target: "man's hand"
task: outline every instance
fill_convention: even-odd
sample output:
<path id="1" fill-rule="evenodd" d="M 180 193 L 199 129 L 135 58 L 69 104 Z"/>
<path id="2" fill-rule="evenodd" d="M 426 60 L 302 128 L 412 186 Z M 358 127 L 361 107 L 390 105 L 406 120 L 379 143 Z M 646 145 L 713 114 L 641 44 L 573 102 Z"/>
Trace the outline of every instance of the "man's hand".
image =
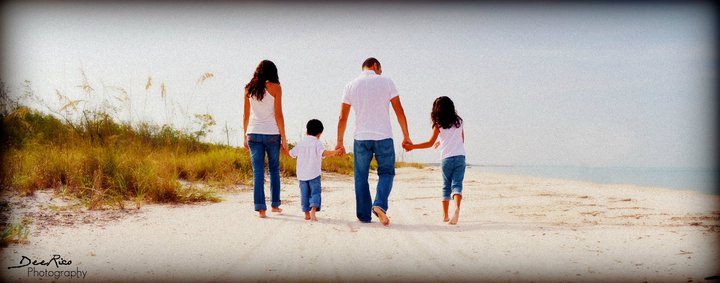
<path id="1" fill-rule="evenodd" d="M 407 152 L 411 151 L 412 149 L 413 151 L 413 145 L 412 143 L 408 143 L 404 142 L 402 145 L 403 149 Z"/>
<path id="2" fill-rule="evenodd" d="M 342 157 L 341 156 L 345 155 L 346 151 L 343 145 L 341 144 L 339 144 L 335 146 L 336 156 Z"/>
<path id="3" fill-rule="evenodd" d="M 409 136 L 405 136 L 402 143 L 402 147 L 407 151 L 411 150 L 412 149 L 407 149 L 413 144 Z"/>

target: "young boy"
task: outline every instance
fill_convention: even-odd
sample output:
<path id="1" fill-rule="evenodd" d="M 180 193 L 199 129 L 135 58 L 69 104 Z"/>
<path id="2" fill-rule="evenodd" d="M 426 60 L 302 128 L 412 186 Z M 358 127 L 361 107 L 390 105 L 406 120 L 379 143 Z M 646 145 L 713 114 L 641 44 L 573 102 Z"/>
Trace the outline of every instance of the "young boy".
<path id="1" fill-rule="evenodd" d="M 332 151 L 324 150 L 323 144 L 319 140 L 324 128 L 322 123 L 319 120 L 313 119 L 306 124 L 306 136 L 292 149 L 288 153 L 292 158 L 297 158 L 297 163 L 296 170 L 301 192 L 301 206 L 307 220 L 317 221 L 315 213 L 321 209 L 321 163 L 323 157 L 336 155 L 336 151 Z"/>

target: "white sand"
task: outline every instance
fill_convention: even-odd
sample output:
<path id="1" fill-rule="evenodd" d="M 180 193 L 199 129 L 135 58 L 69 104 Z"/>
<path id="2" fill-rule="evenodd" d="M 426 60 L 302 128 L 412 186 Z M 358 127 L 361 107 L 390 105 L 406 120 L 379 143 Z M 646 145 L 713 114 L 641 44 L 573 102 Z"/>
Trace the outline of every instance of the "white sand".
<path id="1" fill-rule="evenodd" d="M 326 174 L 323 180 L 323 205 L 317 224 L 304 220 L 300 209 L 298 184 L 293 180 L 283 186 L 284 212 L 280 215 L 269 213 L 269 218 L 259 220 L 252 208 L 252 192 L 245 190 L 226 194 L 222 203 L 185 205 L 147 205 L 129 212 L 78 212 L 69 216 L 57 215 L 54 219 L 69 219 L 70 225 L 48 225 L 41 220 L 36 220 L 28 244 L 13 244 L 1 251 L 2 281 L 36 281 L 39 277 L 28 277 L 27 267 L 7 270 L 8 266 L 16 265 L 23 255 L 33 259 L 48 259 L 57 253 L 73 264 L 58 269 L 88 271 L 85 279 L 58 278 L 60 282 L 139 281 L 318 281 L 454 281 L 458 280 L 489 281 L 569 281 L 698 282 L 709 276 L 720 275 L 720 198 L 699 193 L 630 186 L 606 185 L 559 180 L 468 172 L 465 180 L 464 197 L 459 224 L 453 227 L 441 221 L 441 176 L 438 168 L 416 169 L 398 169 L 389 205 L 390 228 L 377 223 L 363 224 L 356 220 L 352 177 Z M 26 202 L 29 207 L 51 203 L 48 193 L 40 193 Z M 38 270 L 58 270 L 53 267 L 38 266 Z M 15 214 L 27 211 L 17 208 Z"/>

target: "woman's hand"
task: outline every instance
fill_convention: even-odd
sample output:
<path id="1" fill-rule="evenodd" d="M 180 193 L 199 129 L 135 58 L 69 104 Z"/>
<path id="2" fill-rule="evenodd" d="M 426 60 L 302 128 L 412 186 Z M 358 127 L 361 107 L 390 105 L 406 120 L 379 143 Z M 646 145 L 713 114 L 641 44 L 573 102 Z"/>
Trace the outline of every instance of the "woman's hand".
<path id="1" fill-rule="evenodd" d="M 246 149 L 249 149 L 248 140 L 247 133 L 246 135 L 245 133 L 244 138 L 243 144 Z"/>
<path id="2" fill-rule="evenodd" d="M 283 135 L 281 143 L 281 147 L 283 151 L 287 151 L 289 150 L 288 147 L 287 141 L 285 137 Z"/>

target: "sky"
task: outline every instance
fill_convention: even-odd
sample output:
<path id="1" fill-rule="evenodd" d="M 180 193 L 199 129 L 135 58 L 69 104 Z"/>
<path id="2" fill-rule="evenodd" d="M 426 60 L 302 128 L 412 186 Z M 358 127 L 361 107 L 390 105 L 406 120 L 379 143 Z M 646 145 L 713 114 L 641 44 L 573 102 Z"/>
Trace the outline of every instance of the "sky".
<path id="1" fill-rule="evenodd" d="M 431 136 L 430 110 L 435 97 L 450 96 L 465 122 L 467 159 L 470 164 L 619 167 L 671 167 L 710 168 L 713 164 L 715 133 L 715 16 L 712 7 L 701 3 L 631 4 L 410 4 L 405 2 L 360 4 L 306 3 L 158 3 L 152 4 L 112 2 L 102 4 L 33 2 L 4 2 L 2 7 L 1 76 L 14 96 L 24 93 L 23 81 L 30 80 L 32 91 L 44 100 L 45 108 L 59 109 L 64 105 L 56 97 L 57 92 L 73 100 L 87 100 L 79 106 L 90 108 L 106 98 L 119 109 L 113 115 L 120 121 L 170 123 L 176 127 L 194 129 L 193 115 L 210 113 L 218 123 L 206 140 L 238 146 L 242 143 L 242 90 L 263 58 L 276 62 L 282 87 L 288 141 L 297 142 L 303 135 L 305 122 L 316 117 L 326 125 L 321 141 L 334 148 L 343 87 L 360 74 L 362 61 L 371 56 L 381 60 L 384 75 L 395 81 L 408 119 L 412 141 L 425 142 Z M 403 137 L 392 112 L 397 156 L 404 161 L 440 163 L 439 151 L 431 149 L 403 153 L 399 144 Z M 351 113 L 345 147 L 351 147 L 354 118 Z M 85 79 L 95 90 L 88 95 L 79 87 Z M 128 101 L 116 100 L 121 88 L 127 92 Z M 198 80 L 207 71 L 214 75 L 207 80 Z M 146 89 L 148 77 L 152 77 L 152 85 Z"/>

